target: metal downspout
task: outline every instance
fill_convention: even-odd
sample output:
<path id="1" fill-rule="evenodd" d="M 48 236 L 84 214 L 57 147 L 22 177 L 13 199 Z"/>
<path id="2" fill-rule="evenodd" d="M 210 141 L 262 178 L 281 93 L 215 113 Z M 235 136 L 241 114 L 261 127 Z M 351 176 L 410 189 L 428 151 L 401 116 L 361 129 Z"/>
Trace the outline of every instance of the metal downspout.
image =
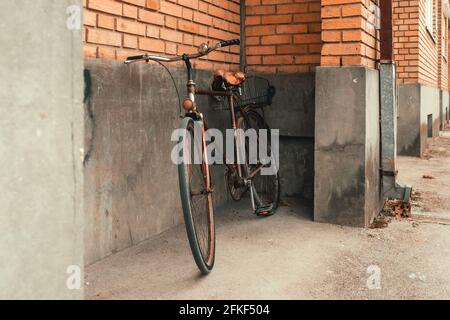
<path id="1" fill-rule="evenodd" d="M 240 49 L 240 70 L 244 72 L 246 72 L 246 7 L 245 0 L 241 0 L 240 3 L 240 38 L 241 42 Z"/>
<path id="2" fill-rule="evenodd" d="M 412 186 L 400 184 L 397 180 L 398 171 L 396 166 L 397 148 L 397 118 L 396 77 L 395 64 L 391 62 L 389 63 L 381 63 L 380 68 L 380 76 L 381 128 L 381 162 L 382 184 L 383 195 L 390 199 L 398 199 L 409 203 L 412 190 Z"/>
<path id="3" fill-rule="evenodd" d="M 381 1 L 381 19 L 380 46 L 381 50 L 380 73 L 380 99 L 381 145 L 381 164 L 382 186 L 383 196 L 392 199 L 398 199 L 404 202 L 409 202 L 413 188 L 409 185 L 403 185 L 397 181 L 397 169 L 396 165 L 397 149 L 397 92 L 395 63 L 393 57 L 393 38 L 392 27 L 393 23 L 392 16 L 392 0 Z"/>

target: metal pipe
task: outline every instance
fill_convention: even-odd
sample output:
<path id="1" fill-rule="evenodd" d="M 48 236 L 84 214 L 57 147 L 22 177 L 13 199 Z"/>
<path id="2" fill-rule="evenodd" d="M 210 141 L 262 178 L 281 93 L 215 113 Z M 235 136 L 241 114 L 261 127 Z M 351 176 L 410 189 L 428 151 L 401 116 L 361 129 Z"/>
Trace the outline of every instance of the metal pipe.
<path id="1" fill-rule="evenodd" d="M 380 102 L 381 106 L 380 110 L 381 138 L 381 169 L 382 189 L 384 197 L 391 199 L 399 199 L 405 202 L 409 202 L 412 191 L 412 186 L 402 184 L 397 181 L 397 172 L 396 160 L 397 154 L 397 117 L 396 84 L 396 75 L 395 64 L 392 62 L 388 63 L 382 62 L 380 66 Z"/>
<path id="2" fill-rule="evenodd" d="M 388 63 L 393 61 L 393 19 L 392 10 L 393 12 L 392 1 L 394 0 L 381 0 L 380 6 L 381 16 L 380 46 L 381 54 L 381 62 L 385 62 Z"/>
<path id="3" fill-rule="evenodd" d="M 381 168 L 382 190 L 384 197 L 391 199 L 399 199 L 405 202 L 409 202 L 412 191 L 412 186 L 402 184 L 397 181 L 397 169 L 396 165 L 397 149 L 397 119 L 396 78 L 396 71 L 393 53 L 393 11 L 392 0 L 381 0 L 380 6 L 381 16 L 380 45 L 381 54 L 380 59 L 380 102 L 381 156 Z"/>
<path id="4" fill-rule="evenodd" d="M 241 40 L 240 49 L 240 70 L 244 72 L 246 71 L 246 63 L 247 65 L 246 58 L 246 7 L 245 0 L 241 0 L 240 3 L 240 36 Z"/>

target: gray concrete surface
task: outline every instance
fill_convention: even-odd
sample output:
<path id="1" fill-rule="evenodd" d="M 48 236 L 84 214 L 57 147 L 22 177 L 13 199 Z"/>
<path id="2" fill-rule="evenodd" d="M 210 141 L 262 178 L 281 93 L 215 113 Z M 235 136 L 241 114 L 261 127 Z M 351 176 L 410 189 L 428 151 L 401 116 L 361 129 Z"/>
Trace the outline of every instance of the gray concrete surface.
<path id="1" fill-rule="evenodd" d="M 403 181 L 414 186 L 412 199 L 413 213 L 420 213 L 427 215 L 437 216 L 445 219 L 450 222 L 450 139 L 450 127 L 447 126 L 446 130 L 441 132 L 439 136 L 433 139 L 429 139 L 428 147 L 424 157 L 420 158 L 416 157 L 405 157 L 403 156 L 398 158 L 399 178 Z"/>
<path id="2" fill-rule="evenodd" d="M 87 299 L 413 299 L 450 298 L 450 239 L 449 234 L 450 226 L 402 221 L 394 221 L 385 229 L 363 229 L 311 222 L 313 210 L 293 200 L 289 200 L 290 206 L 281 208 L 277 215 L 267 219 L 260 219 L 250 214 L 247 203 L 242 203 L 240 207 L 226 207 L 218 214 L 217 229 L 217 256 L 215 268 L 209 277 L 201 277 L 192 258 L 185 233 L 184 226 L 180 226 L 137 246 L 110 257 L 87 268 Z M 368 289 L 367 284 L 370 274 L 366 272 L 370 266 L 378 266 L 380 270 L 381 289 Z"/>
<path id="3" fill-rule="evenodd" d="M 381 140 L 380 126 L 379 122 L 380 116 L 380 102 L 379 71 L 366 69 L 365 90 L 365 140 L 365 194 L 364 217 L 364 226 L 368 226 L 374 217 L 378 215 L 382 208 L 384 200 L 382 194 L 382 182 L 380 174 L 381 160 L 380 154 Z"/>
<path id="4" fill-rule="evenodd" d="M 415 84 L 398 85 L 398 113 L 397 150 L 399 155 L 409 155 L 420 156 L 420 112 L 419 114 L 420 106 L 420 85 Z"/>
<path id="5" fill-rule="evenodd" d="M 272 107 L 266 109 L 266 115 L 269 120 L 272 127 L 276 128 L 280 128 L 280 136 L 308 138 L 314 139 L 315 119 L 315 73 L 310 73 L 288 74 L 278 73 L 276 74 L 261 74 L 260 76 L 267 78 L 272 84 L 276 86 L 276 95 L 274 99 Z"/>
<path id="6" fill-rule="evenodd" d="M 436 137 L 439 135 L 440 127 L 439 121 L 440 105 L 440 90 L 436 88 L 431 87 L 422 85 L 420 94 L 421 100 L 420 122 L 421 136 L 421 155 L 423 155 L 428 146 L 427 125 L 427 119 L 428 115 L 432 115 L 432 137 Z"/>
<path id="7" fill-rule="evenodd" d="M 280 169 L 279 173 L 282 196 L 289 196 L 307 200 L 308 202 L 312 203 L 314 198 L 314 140 L 310 138 L 280 136 Z"/>
<path id="8" fill-rule="evenodd" d="M 66 283 L 69 277 L 68 266 L 75 265 L 83 273 L 83 199 L 82 194 L 83 182 L 81 157 L 83 145 L 82 66 L 82 30 L 69 30 L 65 24 L 68 17 L 66 10 L 70 5 L 82 5 L 80 0 L 48 1 L 44 0 L 28 1 L 4 0 L 0 2 L 0 12 L 2 12 L 0 42 L 0 72 L 1 76 L 0 95 L 0 209 L 0 299 L 79 299 L 84 297 L 83 290 L 69 290 Z"/>
<path id="9" fill-rule="evenodd" d="M 274 99 L 273 104 L 270 108 L 265 109 L 265 113 L 267 120 L 271 127 L 280 129 L 280 176 L 283 195 L 291 196 L 295 196 L 313 201 L 314 193 L 314 150 L 315 110 L 315 73 L 291 74 L 276 73 L 278 74 L 264 74 L 259 76 L 266 77 L 276 88 L 276 95 Z"/>
<path id="10" fill-rule="evenodd" d="M 170 141 L 172 131 L 180 125 L 177 96 L 170 78 L 162 66 L 137 64 L 129 66 L 116 62 L 87 59 L 85 63 L 85 81 L 86 132 L 85 147 L 87 155 L 85 161 L 85 201 L 86 223 L 85 233 L 86 245 L 86 263 L 89 264 L 138 243 L 182 223 L 181 203 L 179 199 L 177 167 L 169 160 L 174 143 Z M 270 80 L 278 89 L 272 107 L 266 109 L 267 121 L 272 128 L 283 128 L 280 140 L 280 172 L 283 193 L 313 199 L 313 138 L 314 126 L 306 120 L 314 117 L 314 83 L 308 80 L 311 75 L 271 75 Z M 212 98 L 198 97 L 198 102 L 210 128 L 226 129 L 230 127 L 229 111 Z M 217 206 L 230 200 L 225 187 L 224 167 L 215 165 L 213 172 Z M 181 95 L 185 96 L 186 73 L 184 68 L 171 68 Z M 212 80 L 212 72 L 195 70 L 195 80 L 200 87 L 209 88 Z"/>
<path id="11" fill-rule="evenodd" d="M 450 92 L 446 91 L 443 91 L 442 110 L 443 115 L 442 116 L 442 126 L 441 131 L 445 126 L 445 125 L 449 123 L 450 119 Z"/>
<path id="12" fill-rule="evenodd" d="M 440 100 L 441 104 L 440 107 L 439 118 L 440 130 L 443 130 L 445 126 L 446 120 L 446 116 L 448 112 L 449 104 L 450 106 L 449 92 L 446 90 L 440 90 Z"/>
<path id="13" fill-rule="evenodd" d="M 358 67 L 334 68 L 317 68 L 316 83 L 315 176 L 314 217 L 316 221 L 334 223 L 353 226 L 367 226 L 371 219 L 381 210 L 380 181 L 379 169 L 380 165 L 380 157 L 379 146 L 380 142 L 379 121 L 379 72 Z"/>
<path id="14" fill-rule="evenodd" d="M 440 111 L 441 107 L 440 90 L 435 88 L 418 84 L 403 84 L 399 86 L 399 97 L 398 140 L 398 151 L 399 155 L 416 156 L 422 156 L 427 148 L 427 119 L 428 115 L 432 114 L 433 130 L 433 138 L 438 135 L 440 127 Z"/>
<path id="15" fill-rule="evenodd" d="M 87 122 L 85 171 L 86 257 L 87 264 L 145 240 L 182 222 L 182 212 L 179 196 L 177 167 L 171 161 L 171 153 L 175 143 L 171 142 L 172 131 L 180 126 L 178 100 L 172 81 L 164 69 L 157 65 L 148 65 L 138 64 L 126 66 L 118 62 L 95 60 L 85 60 L 85 69 Z M 221 110 L 208 98 L 202 97 L 198 102 L 200 106 L 211 105 L 210 109 L 203 107 L 210 127 L 222 129 L 229 118 L 226 110 Z M 213 177 L 217 195 L 215 199 L 218 206 L 228 200 L 225 185 L 224 171 L 222 167 L 214 167 Z M 181 95 L 185 96 L 186 73 L 184 69 L 171 69 L 177 81 Z M 201 86 L 206 87 L 212 77 L 212 73 L 205 71 L 196 71 L 196 82 Z"/>

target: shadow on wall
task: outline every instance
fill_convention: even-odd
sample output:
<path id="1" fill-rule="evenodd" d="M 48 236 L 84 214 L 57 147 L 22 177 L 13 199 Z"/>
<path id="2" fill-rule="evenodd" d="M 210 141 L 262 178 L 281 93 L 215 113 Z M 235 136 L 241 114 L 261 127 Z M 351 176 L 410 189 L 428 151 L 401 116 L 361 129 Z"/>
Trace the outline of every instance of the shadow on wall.
<path id="1" fill-rule="evenodd" d="M 280 174 L 282 194 L 286 196 L 294 196 L 303 198 L 312 204 L 314 195 L 314 148 L 315 114 L 315 73 L 289 74 L 278 73 L 266 75 L 262 74 L 260 76 L 267 77 L 276 88 L 277 93 L 274 99 L 273 105 L 265 109 L 267 121 L 271 128 L 280 129 Z"/>
<path id="2" fill-rule="evenodd" d="M 136 244 L 181 223 L 183 218 L 179 196 L 177 167 L 171 161 L 171 152 L 174 145 L 171 141 L 172 132 L 180 126 L 179 103 L 172 81 L 164 69 L 157 65 L 138 64 L 127 67 L 118 62 L 87 59 L 85 63 L 85 106 L 86 110 L 85 127 L 86 132 L 84 165 L 86 226 L 85 231 L 86 253 L 86 263 L 90 264 L 111 254 Z M 289 178 L 282 178 L 283 188 L 290 195 L 303 195 L 312 200 L 313 180 L 313 164 L 314 100 L 306 104 L 297 102 L 311 99 L 311 92 L 299 90 L 303 85 L 313 88 L 309 75 L 271 75 L 271 80 L 277 87 L 278 91 L 273 107 L 267 110 L 268 123 L 274 128 L 281 127 L 281 175 Z M 198 103 L 210 127 L 223 130 L 229 127 L 229 111 L 216 107 L 211 97 L 198 97 Z M 230 200 L 225 185 L 224 166 L 213 166 L 216 205 L 221 205 Z M 213 75 L 211 71 L 195 70 L 195 80 L 200 87 L 209 88 Z M 184 96 L 186 78 L 185 69 L 172 68 L 172 72 L 181 95 Z M 285 127 L 284 121 L 290 125 Z"/>
<path id="3" fill-rule="evenodd" d="M 84 92 L 84 98 L 83 102 L 85 106 L 85 147 L 86 147 L 84 156 L 83 161 L 84 166 L 90 160 L 93 147 L 93 136 L 95 124 L 95 120 L 92 108 L 92 84 L 91 71 L 87 69 L 84 69 L 84 85 L 85 83 Z"/>

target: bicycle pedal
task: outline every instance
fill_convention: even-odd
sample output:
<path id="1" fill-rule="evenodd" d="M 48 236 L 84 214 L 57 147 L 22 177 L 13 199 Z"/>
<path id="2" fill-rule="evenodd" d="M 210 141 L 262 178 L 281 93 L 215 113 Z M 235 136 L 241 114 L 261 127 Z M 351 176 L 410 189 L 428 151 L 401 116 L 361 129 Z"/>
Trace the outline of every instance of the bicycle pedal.
<path id="1" fill-rule="evenodd" d="M 271 209 L 271 205 L 270 207 L 262 207 L 258 208 L 255 210 L 255 214 L 259 217 L 268 217 L 274 215 L 274 211 Z"/>

